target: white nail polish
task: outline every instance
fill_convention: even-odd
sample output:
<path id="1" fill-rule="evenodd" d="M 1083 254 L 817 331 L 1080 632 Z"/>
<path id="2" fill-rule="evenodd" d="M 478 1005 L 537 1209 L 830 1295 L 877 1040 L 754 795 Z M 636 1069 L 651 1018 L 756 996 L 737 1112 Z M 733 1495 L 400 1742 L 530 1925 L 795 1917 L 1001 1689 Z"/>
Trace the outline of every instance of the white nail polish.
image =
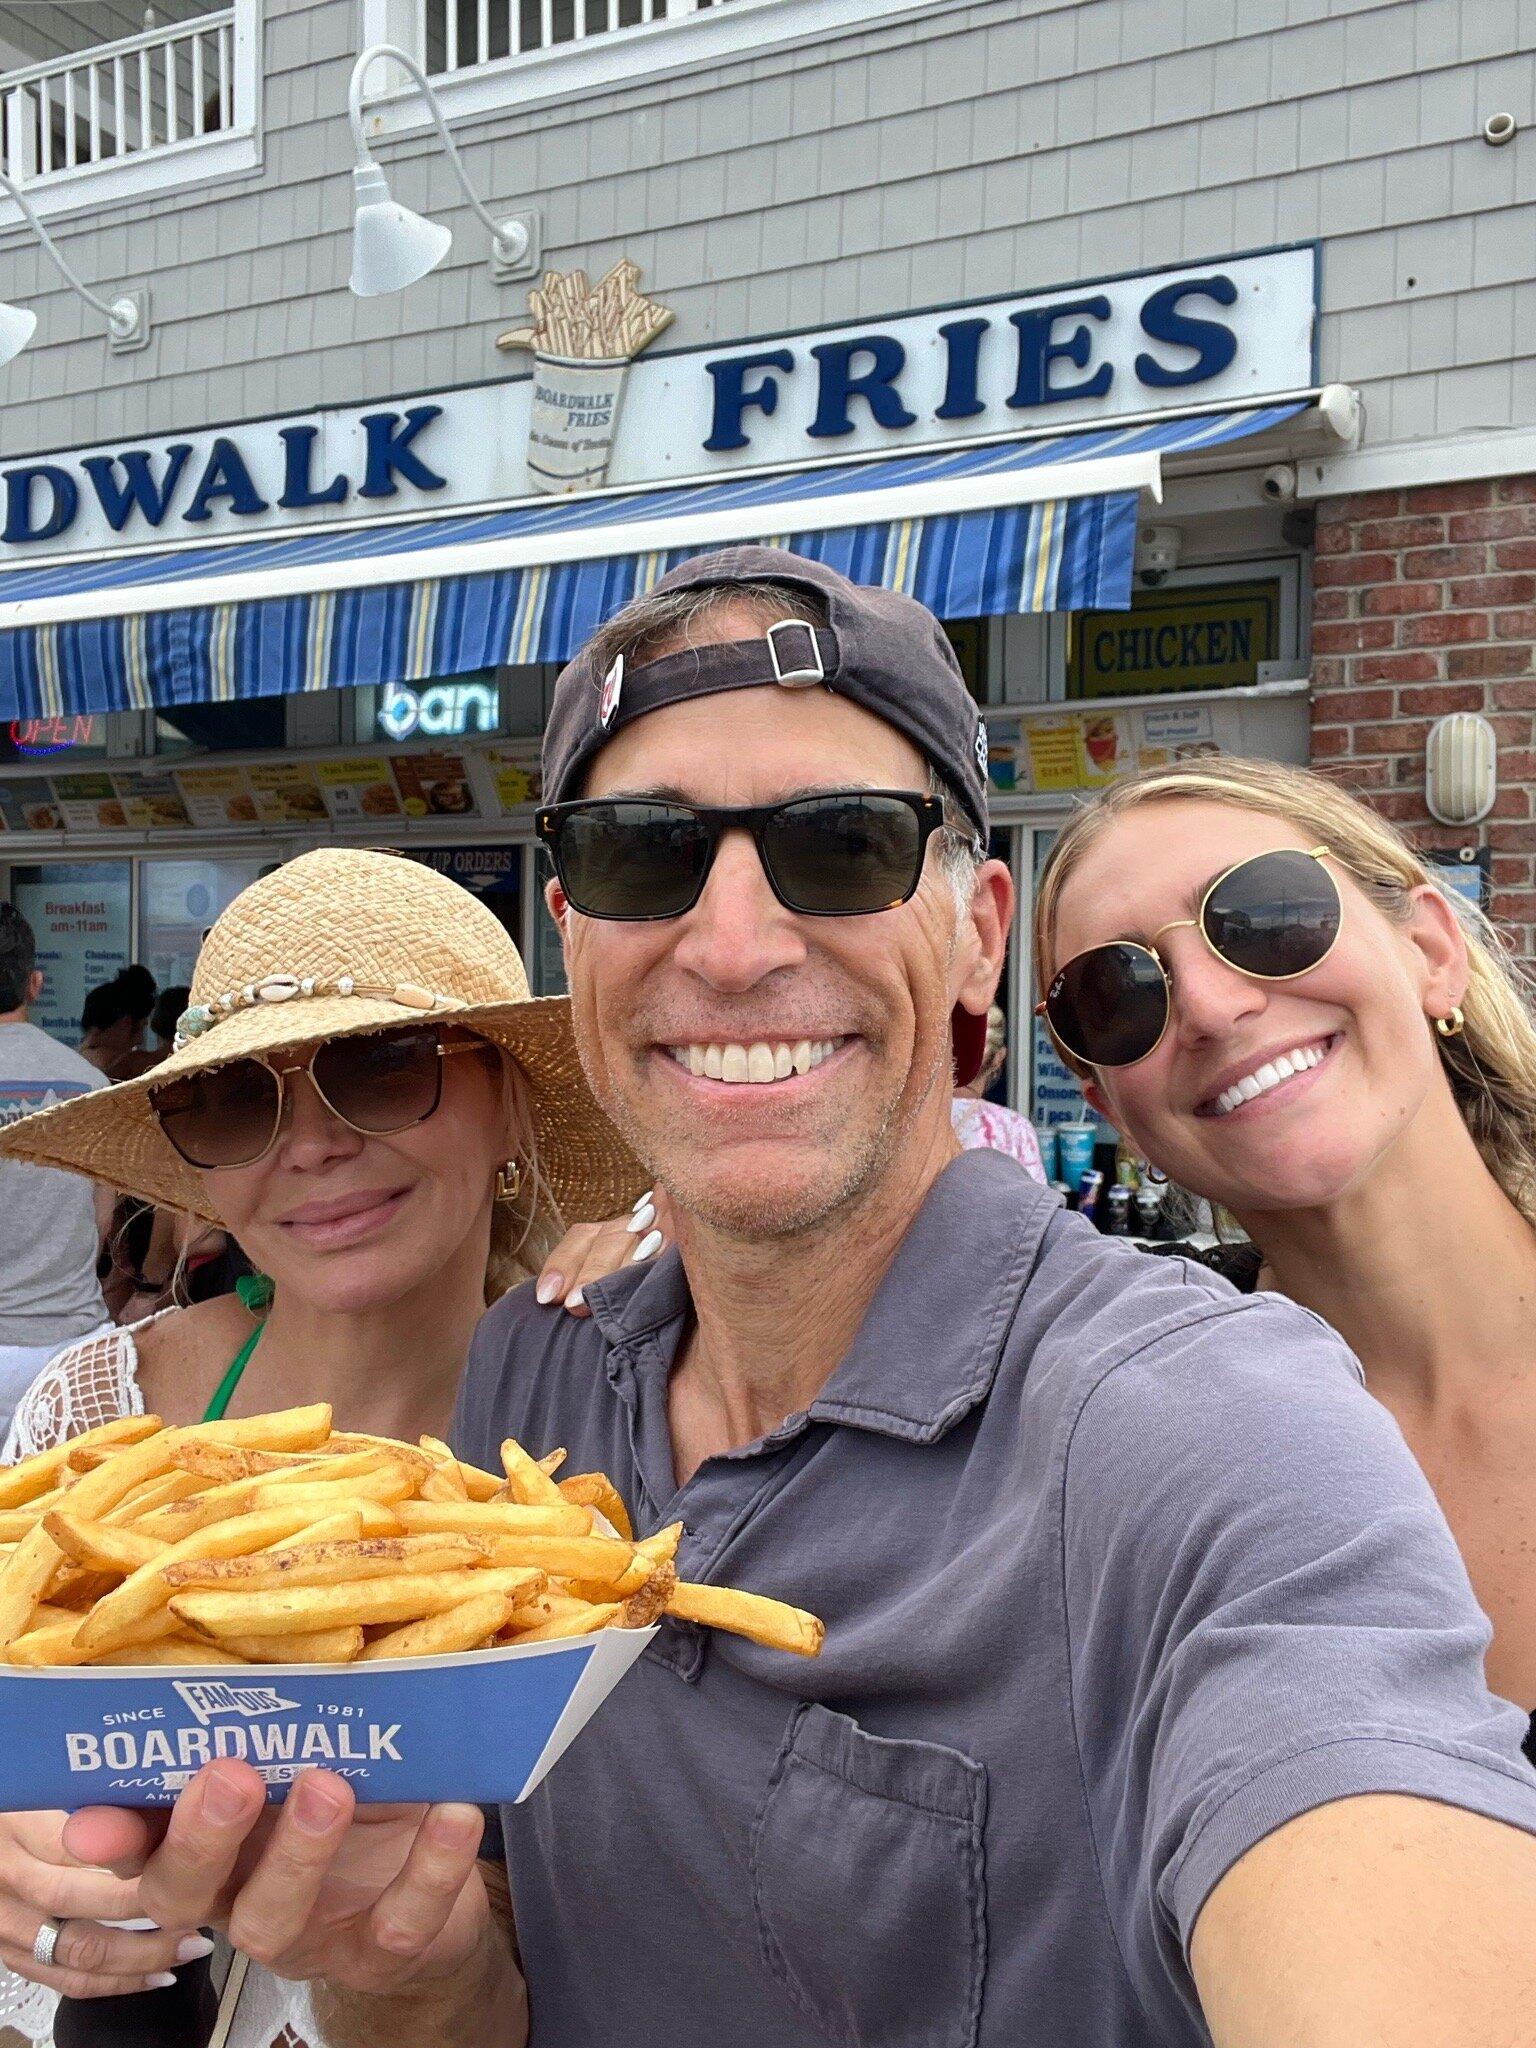
<path id="1" fill-rule="evenodd" d="M 654 1201 L 655 1189 L 648 1189 L 638 1197 L 632 1206 L 632 1213 L 636 1212 L 645 1205 Z"/>
<path id="2" fill-rule="evenodd" d="M 175 1960 L 178 1965 L 185 1965 L 213 1954 L 214 1945 L 211 1939 L 201 1935 L 187 1936 L 179 1945 L 175 1954 Z"/>
<path id="3" fill-rule="evenodd" d="M 578 1287 L 571 1292 L 565 1299 L 564 1305 L 567 1310 L 574 1310 L 584 1306 L 584 1290 Z"/>
<path id="4" fill-rule="evenodd" d="M 626 1226 L 627 1231 L 631 1234 L 639 1235 L 651 1229 L 655 1222 L 656 1214 L 654 1204 L 648 1203 L 634 1214 Z"/>
<path id="5" fill-rule="evenodd" d="M 556 1274 L 541 1277 L 536 1286 L 536 1299 L 539 1304 L 546 1305 L 555 1300 L 563 1285 L 563 1277 Z"/>
<path id="6" fill-rule="evenodd" d="M 145 1988 L 149 1990 L 159 1990 L 171 1988 L 177 1981 L 175 1974 L 167 1971 L 148 1975 L 144 1981 Z"/>
<path id="7" fill-rule="evenodd" d="M 632 1262 L 637 1263 L 643 1262 L 655 1256 L 661 1249 L 665 1241 L 662 1233 L 658 1230 L 653 1229 L 642 1240 L 635 1250 Z"/>

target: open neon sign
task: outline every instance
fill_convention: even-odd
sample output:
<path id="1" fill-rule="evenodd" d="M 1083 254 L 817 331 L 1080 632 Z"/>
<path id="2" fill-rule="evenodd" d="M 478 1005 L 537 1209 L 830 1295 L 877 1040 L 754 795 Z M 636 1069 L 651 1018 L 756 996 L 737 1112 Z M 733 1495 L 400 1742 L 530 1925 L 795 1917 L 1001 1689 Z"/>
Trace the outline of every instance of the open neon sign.
<path id="1" fill-rule="evenodd" d="M 17 753 L 31 757 L 49 756 L 80 746 L 98 745 L 101 736 L 96 715 L 73 715 L 14 720 L 9 723 L 8 732 L 11 743 Z"/>

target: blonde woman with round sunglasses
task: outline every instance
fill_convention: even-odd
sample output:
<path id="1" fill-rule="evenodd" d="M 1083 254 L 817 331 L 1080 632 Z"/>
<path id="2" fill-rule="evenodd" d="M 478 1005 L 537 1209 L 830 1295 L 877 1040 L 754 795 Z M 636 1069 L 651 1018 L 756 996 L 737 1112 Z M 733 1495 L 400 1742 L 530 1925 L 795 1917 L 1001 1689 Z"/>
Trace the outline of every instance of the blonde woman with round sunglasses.
<path id="1" fill-rule="evenodd" d="M 1369 1388 L 1391 1411 L 1436 1489 L 1494 1633 L 1487 1666 L 1495 1690 L 1536 1708 L 1536 1033 L 1528 990 L 1482 915 L 1445 894 L 1403 836 L 1318 774 L 1255 761 L 1202 761 L 1151 772 L 1116 786 L 1074 818 L 1054 845 L 1037 892 L 1035 944 L 1045 1018 L 1092 1106 L 1174 1180 L 1233 1214 L 1262 1253 L 1270 1282 L 1335 1325 L 1360 1358 Z"/>
<path id="2" fill-rule="evenodd" d="M 282 866 L 239 896 L 208 934 L 171 1055 L 144 1076 L 23 1120 L 0 1136 L 5 1153 L 76 1170 L 228 1229 L 261 1274 L 238 1293 L 165 1313 L 58 1354 L 20 1402 L 5 1453 L 9 1462 L 117 1414 L 153 1412 L 178 1425 L 329 1398 L 346 1427 L 398 1436 L 446 1435 L 469 1339 L 486 1304 L 533 1271 L 564 1221 L 611 1214 L 633 1196 L 641 1174 L 586 1090 L 565 999 L 532 999 L 517 951 L 493 914 L 457 886 L 407 858 L 328 848 Z M 194 1930 L 101 1927 L 134 1918 L 136 1883 L 73 1863 L 61 1813 L 0 1815 L 0 2029 L 63 2045 L 149 2041 L 170 2048 L 206 2038 L 208 1942 Z M 244 1980 L 227 2048 L 323 2047 L 308 1991 L 253 1966 Z M 392 1845 L 393 1822 L 365 1832 L 378 1856 L 404 1856 L 416 1819 Z"/>

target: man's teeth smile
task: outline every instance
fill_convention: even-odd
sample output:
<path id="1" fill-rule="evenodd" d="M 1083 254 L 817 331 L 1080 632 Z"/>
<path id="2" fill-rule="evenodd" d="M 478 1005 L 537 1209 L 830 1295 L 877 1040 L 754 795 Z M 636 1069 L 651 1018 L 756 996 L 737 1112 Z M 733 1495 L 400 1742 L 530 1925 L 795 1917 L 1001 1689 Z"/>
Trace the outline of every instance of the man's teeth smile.
<path id="1" fill-rule="evenodd" d="M 1322 1065 L 1332 1041 L 1325 1039 L 1296 1049 L 1260 1066 L 1251 1073 L 1242 1077 L 1217 1096 L 1208 1113 L 1218 1116 L 1227 1115 L 1244 1103 L 1258 1098 L 1300 1073 Z"/>
<path id="2" fill-rule="evenodd" d="M 812 1071 L 848 1041 L 844 1037 L 820 1041 L 731 1043 L 672 1045 L 665 1048 L 669 1056 L 693 1076 L 735 1084 L 763 1084 L 786 1080 Z"/>

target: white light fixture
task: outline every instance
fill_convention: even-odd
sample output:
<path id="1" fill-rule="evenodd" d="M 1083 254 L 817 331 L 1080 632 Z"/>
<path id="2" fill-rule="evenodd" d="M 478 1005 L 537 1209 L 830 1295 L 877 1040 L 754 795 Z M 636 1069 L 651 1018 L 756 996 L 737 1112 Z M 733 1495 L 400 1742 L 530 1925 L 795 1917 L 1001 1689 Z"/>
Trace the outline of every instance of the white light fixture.
<path id="1" fill-rule="evenodd" d="M 419 280 L 442 261 L 453 241 L 450 230 L 411 211 L 392 199 L 384 172 L 370 152 L 363 125 L 362 94 L 366 74 L 377 59 L 391 59 L 407 71 L 421 92 L 467 201 L 492 235 L 493 260 L 505 269 L 517 267 L 529 252 L 529 230 L 521 219 L 497 223 L 474 191 L 425 72 L 409 54 L 392 44 L 376 44 L 362 51 L 354 66 L 349 87 L 349 112 L 355 151 L 354 180 L 355 207 L 353 261 L 349 285 L 355 296 L 368 297 L 399 290 Z"/>
<path id="2" fill-rule="evenodd" d="M 64 257 L 26 197 L 9 176 L 0 171 L 0 189 L 15 202 L 62 276 L 79 297 L 107 320 L 110 346 L 116 352 L 143 347 L 149 338 L 148 293 L 123 294 L 109 303 L 85 285 Z M 38 317 L 28 310 L 0 302 L 0 367 L 14 359 L 33 337 Z"/>
<path id="3" fill-rule="evenodd" d="M 1489 720 L 1469 711 L 1441 717 L 1430 729 L 1426 742 L 1426 802 L 1432 816 L 1442 824 L 1473 825 L 1489 815 L 1497 794 L 1497 739 Z"/>

